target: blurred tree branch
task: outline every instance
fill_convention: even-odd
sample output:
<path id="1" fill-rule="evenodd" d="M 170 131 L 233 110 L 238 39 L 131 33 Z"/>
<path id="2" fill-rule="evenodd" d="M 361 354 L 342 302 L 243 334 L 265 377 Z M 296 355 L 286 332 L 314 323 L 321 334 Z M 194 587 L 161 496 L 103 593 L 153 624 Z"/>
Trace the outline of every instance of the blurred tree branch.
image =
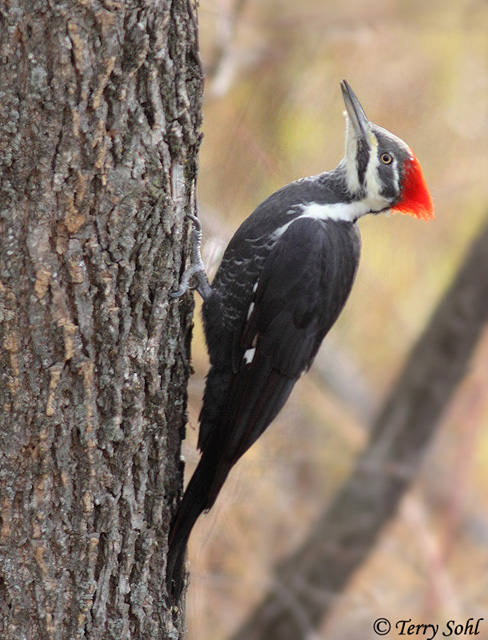
<path id="1" fill-rule="evenodd" d="M 247 0 L 235 0 L 233 5 L 227 11 L 223 11 L 220 15 L 218 32 L 216 42 L 216 46 L 213 60 L 206 70 L 209 83 L 209 88 L 207 92 L 207 96 L 212 98 L 221 97 L 226 94 L 234 82 L 236 78 L 239 65 L 239 57 L 235 53 L 235 38 L 238 25 Z"/>
<path id="2" fill-rule="evenodd" d="M 273 584 L 261 604 L 231 640 L 295 640 L 312 637 L 352 575 L 370 554 L 382 530 L 394 514 L 400 500 L 415 478 L 425 452 L 436 431 L 440 418 L 456 388 L 466 374 L 471 358 L 488 318 L 488 219 L 425 330 L 412 351 L 403 372 L 373 426 L 370 443 L 360 457 L 351 476 L 298 551 L 284 561 L 276 569 Z"/>

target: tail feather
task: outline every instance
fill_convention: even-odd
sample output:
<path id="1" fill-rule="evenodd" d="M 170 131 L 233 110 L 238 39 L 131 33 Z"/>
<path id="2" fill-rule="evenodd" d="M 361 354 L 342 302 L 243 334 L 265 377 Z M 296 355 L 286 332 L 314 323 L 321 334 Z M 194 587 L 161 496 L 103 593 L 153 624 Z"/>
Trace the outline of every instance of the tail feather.
<path id="1" fill-rule="evenodd" d="M 230 471 L 231 465 L 222 466 L 222 462 L 219 464 L 215 449 L 211 448 L 204 453 L 190 481 L 170 527 L 169 540 L 169 547 L 167 559 L 166 581 L 168 592 L 174 602 L 179 599 L 184 585 L 185 573 L 185 563 L 187 543 L 194 525 L 200 514 L 212 507 Z"/>

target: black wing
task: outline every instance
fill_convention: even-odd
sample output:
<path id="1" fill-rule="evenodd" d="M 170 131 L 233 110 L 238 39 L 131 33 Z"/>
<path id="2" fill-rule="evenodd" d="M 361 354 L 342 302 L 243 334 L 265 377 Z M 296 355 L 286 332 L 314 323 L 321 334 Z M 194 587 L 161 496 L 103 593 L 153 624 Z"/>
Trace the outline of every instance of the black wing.
<path id="1" fill-rule="evenodd" d="M 277 241 L 265 263 L 259 278 L 251 313 L 246 319 L 241 332 L 235 337 L 233 353 L 233 369 L 223 412 L 217 428 L 227 461 L 233 464 L 256 440 L 276 416 L 286 401 L 296 381 L 303 371 L 309 368 L 324 337 L 336 320 L 344 305 L 350 292 L 358 266 L 360 244 L 356 227 L 350 223 L 326 222 L 303 217 L 293 222 Z"/>

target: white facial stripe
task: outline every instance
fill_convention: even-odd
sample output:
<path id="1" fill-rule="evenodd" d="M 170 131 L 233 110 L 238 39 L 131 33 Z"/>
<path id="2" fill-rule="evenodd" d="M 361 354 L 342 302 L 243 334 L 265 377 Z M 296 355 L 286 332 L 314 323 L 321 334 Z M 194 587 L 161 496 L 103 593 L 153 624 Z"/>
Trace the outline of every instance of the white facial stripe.
<path id="1" fill-rule="evenodd" d="M 400 185 L 399 184 L 400 181 L 398 167 L 398 161 L 395 157 L 393 160 L 392 170 L 394 174 L 394 176 L 395 184 L 398 185 L 398 189 Z"/>
<path id="2" fill-rule="evenodd" d="M 383 211 L 389 207 L 390 201 L 385 197 L 381 193 L 385 185 L 383 183 L 380 177 L 379 168 L 382 162 L 378 156 L 378 139 L 373 133 L 370 139 L 371 147 L 371 151 L 365 175 L 365 185 L 367 196 L 365 202 L 368 206 L 368 211 L 373 212 Z M 389 169 L 394 173 L 395 182 L 397 185 L 399 180 L 398 163 L 397 158 L 393 157 L 393 162 Z M 406 145 L 399 139 L 385 131 L 397 144 L 401 144 L 406 147 Z"/>
<path id="3" fill-rule="evenodd" d="M 368 199 L 372 204 L 373 208 L 376 209 L 375 205 L 380 198 L 381 198 L 380 193 L 382 186 L 378 171 L 379 161 L 377 152 L 378 144 L 376 137 L 372 135 L 371 146 L 371 150 L 365 175 L 365 181 L 366 191 L 368 195 Z M 378 210 L 384 207 L 380 207 Z"/>
<path id="4" fill-rule="evenodd" d="M 389 131 L 379 126 L 375 125 L 375 128 L 381 132 L 384 137 L 388 138 L 398 147 L 402 148 L 407 156 L 412 156 L 412 151 L 408 145 L 400 138 L 393 134 Z M 393 156 L 393 162 L 390 168 L 394 175 L 394 180 L 397 187 L 398 192 L 400 188 L 400 174 L 398 161 L 397 157 Z"/>
<path id="5" fill-rule="evenodd" d="M 360 191 L 361 187 L 358 174 L 356 161 L 357 153 L 357 140 L 349 118 L 346 111 L 344 113 L 346 120 L 346 138 L 345 161 L 346 179 L 348 190 L 352 193 L 356 193 Z"/>

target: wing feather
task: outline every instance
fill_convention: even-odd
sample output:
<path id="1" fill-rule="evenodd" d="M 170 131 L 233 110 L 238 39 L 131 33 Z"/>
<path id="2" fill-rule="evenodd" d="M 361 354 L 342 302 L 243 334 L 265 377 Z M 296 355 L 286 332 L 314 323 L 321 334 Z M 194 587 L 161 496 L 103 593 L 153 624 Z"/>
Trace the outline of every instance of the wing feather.
<path id="1" fill-rule="evenodd" d="M 262 269 L 254 296 L 249 304 L 254 303 L 251 314 L 243 319 L 243 327 L 236 337 L 234 348 L 234 366 L 219 426 L 221 443 L 225 459 L 233 464 L 257 439 L 276 416 L 286 401 L 297 379 L 311 364 L 324 337 L 339 315 L 351 290 L 359 258 L 359 247 L 356 233 L 351 236 L 351 225 L 332 225 L 312 219 L 301 219 L 291 224 L 272 250 Z"/>

